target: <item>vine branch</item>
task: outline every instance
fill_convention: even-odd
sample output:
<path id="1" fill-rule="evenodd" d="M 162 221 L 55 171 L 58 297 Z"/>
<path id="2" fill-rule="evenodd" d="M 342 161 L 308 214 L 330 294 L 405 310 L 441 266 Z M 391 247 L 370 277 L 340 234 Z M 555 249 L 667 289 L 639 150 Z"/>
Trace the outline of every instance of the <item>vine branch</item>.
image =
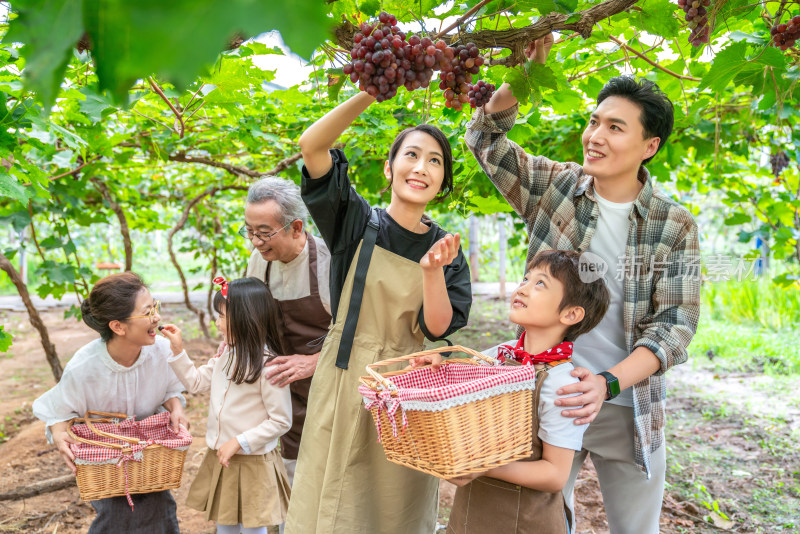
<path id="1" fill-rule="evenodd" d="M 676 73 L 672 71 L 652 60 L 642 53 L 637 51 L 613 36 L 609 36 L 609 39 L 620 46 L 626 51 L 631 53 L 642 59 L 654 67 L 680 80 L 687 80 L 697 82 L 701 81 L 701 79 Z"/>
<path id="2" fill-rule="evenodd" d="M 149 85 L 160 98 L 165 101 L 171 110 L 175 115 L 177 120 L 180 125 L 180 128 L 178 132 L 180 138 L 184 138 L 185 128 L 184 118 L 182 114 L 166 96 L 163 91 L 151 76 L 148 80 Z"/>

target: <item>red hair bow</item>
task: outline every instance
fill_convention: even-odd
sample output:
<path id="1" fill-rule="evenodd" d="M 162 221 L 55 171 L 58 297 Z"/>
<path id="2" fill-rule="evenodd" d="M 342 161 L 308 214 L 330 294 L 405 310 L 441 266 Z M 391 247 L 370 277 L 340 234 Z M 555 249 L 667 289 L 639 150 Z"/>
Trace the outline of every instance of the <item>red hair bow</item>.
<path id="1" fill-rule="evenodd" d="M 220 286 L 220 290 L 223 297 L 227 298 L 228 282 L 222 277 L 217 277 L 213 279 L 213 283 Z"/>

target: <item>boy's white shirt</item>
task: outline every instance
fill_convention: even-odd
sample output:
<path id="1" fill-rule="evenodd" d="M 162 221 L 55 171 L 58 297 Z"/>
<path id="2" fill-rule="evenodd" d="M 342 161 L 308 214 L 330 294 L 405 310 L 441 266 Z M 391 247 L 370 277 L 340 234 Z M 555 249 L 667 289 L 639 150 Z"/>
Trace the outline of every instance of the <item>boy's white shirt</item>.
<path id="1" fill-rule="evenodd" d="M 571 376 L 570 372 L 575 368 L 571 363 L 565 363 L 549 369 L 547 378 L 542 385 L 538 414 L 539 418 L 539 426 L 538 437 L 544 442 L 557 447 L 579 451 L 582 447 L 582 437 L 588 425 L 574 425 L 574 419 L 561 415 L 562 407 L 554 406 L 554 400 L 559 397 L 555 392 L 561 387 L 579 382 L 577 378 Z M 497 356 L 498 345 L 484 351 L 482 353 L 492 357 Z M 514 346 L 518 340 L 511 340 L 503 344 Z M 581 407 L 569 408 L 576 409 Z"/>
<path id="2" fill-rule="evenodd" d="M 271 451 L 278 445 L 278 438 L 290 430 L 292 419 L 291 398 L 288 386 L 283 388 L 272 385 L 266 377 L 266 365 L 259 380 L 251 384 L 246 383 L 236 384 L 228 378 L 225 368 L 232 353 L 227 349 L 221 356 L 212 358 L 204 365 L 196 367 L 184 351 L 169 359 L 169 365 L 190 393 L 210 392 L 206 442 L 209 448 L 217 450 L 230 439 L 236 438 L 241 445 L 243 454 L 261 455 Z"/>
<path id="3" fill-rule="evenodd" d="M 599 212 L 596 230 L 590 242 L 588 251 L 601 257 L 609 268 L 604 277 L 610 296 L 610 303 L 607 312 L 599 324 L 592 330 L 582 335 L 574 342 L 572 359 L 576 366 L 585 367 L 595 374 L 609 369 L 629 356 L 626 346 L 624 320 L 624 295 L 623 280 L 617 279 L 619 258 L 625 256 L 626 243 L 630 222 L 629 218 L 634 202 L 616 203 L 603 198 L 595 191 Z M 633 388 L 627 388 L 619 396 L 607 402 L 622 406 L 633 407 Z"/>

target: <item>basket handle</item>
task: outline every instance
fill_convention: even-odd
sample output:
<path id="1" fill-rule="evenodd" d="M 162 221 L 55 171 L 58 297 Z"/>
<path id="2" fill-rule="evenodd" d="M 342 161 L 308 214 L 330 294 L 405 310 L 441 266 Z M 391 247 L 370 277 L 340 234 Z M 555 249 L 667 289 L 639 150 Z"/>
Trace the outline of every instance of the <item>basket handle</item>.
<path id="1" fill-rule="evenodd" d="M 130 444 L 138 445 L 140 440 L 105 432 L 100 430 L 93 426 L 91 415 L 97 415 L 120 419 L 127 419 L 127 414 L 107 412 L 103 412 L 87 411 L 83 419 L 77 418 L 70 421 L 70 425 L 67 430 L 69 435 L 77 441 L 107 448 L 124 449 L 128 446 L 87 439 L 78 436 L 72 432 L 71 427 L 76 422 L 80 421 L 86 424 L 93 433 L 109 438 L 126 442 Z M 100 418 L 96 418 L 94 422 L 110 422 L 110 419 Z"/>
<path id="2" fill-rule="evenodd" d="M 480 359 L 489 363 L 494 363 L 493 359 L 481 353 L 469 348 L 458 345 L 453 345 L 419 352 L 403 356 L 380 361 L 367 365 L 366 370 L 369 375 L 388 390 L 392 387 L 391 383 L 373 369 L 403 362 L 419 357 L 445 352 L 463 352 L 472 356 L 472 357 Z"/>

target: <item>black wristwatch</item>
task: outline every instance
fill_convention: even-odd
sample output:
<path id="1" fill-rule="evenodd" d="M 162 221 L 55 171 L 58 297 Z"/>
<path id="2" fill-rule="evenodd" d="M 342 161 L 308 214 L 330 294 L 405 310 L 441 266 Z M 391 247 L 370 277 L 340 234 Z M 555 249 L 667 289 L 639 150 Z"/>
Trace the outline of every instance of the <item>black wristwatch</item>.
<path id="1" fill-rule="evenodd" d="M 607 395 L 605 400 L 610 400 L 616 398 L 620 393 L 620 389 L 619 382 L 616 376 L 607 371 L 603 371 L 598 373 L 598 375 L 603 376 L 606 380 L 606 385 Z"/>

